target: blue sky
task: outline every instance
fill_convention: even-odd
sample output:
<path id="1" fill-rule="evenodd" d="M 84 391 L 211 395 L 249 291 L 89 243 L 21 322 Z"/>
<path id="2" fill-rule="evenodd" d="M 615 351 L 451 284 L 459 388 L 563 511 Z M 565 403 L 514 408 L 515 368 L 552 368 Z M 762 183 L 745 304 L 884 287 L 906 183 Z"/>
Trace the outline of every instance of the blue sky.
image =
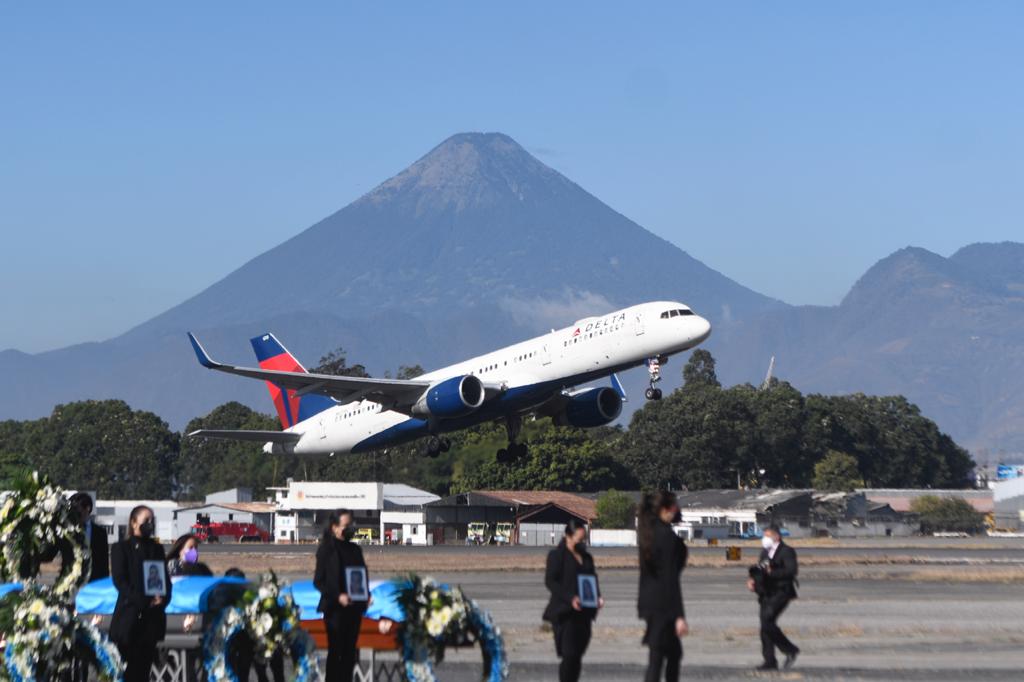
<path id="1" fill-rule="evenodd" d="M 793 303 L 835 304 L 872 262 L 909 243 L 948 255 L 966 243 L 1024 238 L 1024 87 L 1024 4 L 1016 2 L 907 2 L 671 3 L 640 7 L 619 3 L 267 3 L 0 3 L 0 288 L 0 347 L 35 351 L 111 337 L 197 292 L 251 258 L 353 200 L 457 131 L 503 131 L 608 204 L 744 285 Z"/>

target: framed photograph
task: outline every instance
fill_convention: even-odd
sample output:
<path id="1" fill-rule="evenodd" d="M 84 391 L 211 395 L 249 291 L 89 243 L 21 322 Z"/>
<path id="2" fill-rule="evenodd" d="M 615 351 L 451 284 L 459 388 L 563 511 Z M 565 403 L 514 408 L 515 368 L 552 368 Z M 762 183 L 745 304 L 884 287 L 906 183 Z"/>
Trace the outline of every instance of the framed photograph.
<path id="1" fill-rule="evenodd" d="M 598 608 L 598 589 L 596 576 L 589 574 L 580 574 L 578 577 L 578 595 L 581 607 L 586 608 Z"/>
<path id="2" fill-rule="evenodd" d="M 158 596 L 162 597 L 166 596 L 166 570 L 164 562 L 159 560 L 148 560 L 143 562 L 143 573 L 144 595 L 154 597 Z"/>
<path id="3" fill-rule="evenodd" d="M 361 566 L 345 567 L 347 591 L 350 599 L 354 601 L 369 601 L 369 591 L 366 568 Z"/>

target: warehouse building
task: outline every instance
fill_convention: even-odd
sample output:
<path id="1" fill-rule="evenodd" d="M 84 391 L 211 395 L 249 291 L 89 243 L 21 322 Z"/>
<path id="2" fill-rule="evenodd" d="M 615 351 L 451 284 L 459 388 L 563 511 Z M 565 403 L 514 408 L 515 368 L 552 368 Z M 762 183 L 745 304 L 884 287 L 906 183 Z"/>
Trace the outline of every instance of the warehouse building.
<path id="1" fill-rule="evenodd" d="M 560 541 L 566 523 L 573 517 L 589 526 L 597 516 L 595 501 L 581 495 L 559 491 L 471 491 L 450 496 L 425 505 L 427 529 L 434 544 L 471 542 L 482 536 L 485 542 L 495 541 L 534 546 L 554 545 Z"/>

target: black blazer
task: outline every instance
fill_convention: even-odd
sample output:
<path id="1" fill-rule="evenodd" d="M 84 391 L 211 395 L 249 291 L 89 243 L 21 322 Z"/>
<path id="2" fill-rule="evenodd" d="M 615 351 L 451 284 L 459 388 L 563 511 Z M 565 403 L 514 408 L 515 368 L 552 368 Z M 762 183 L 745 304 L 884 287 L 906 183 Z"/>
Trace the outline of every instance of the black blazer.
<path id="1" fill-rule="evenodd" d="M 770 597 L 781 593 L 791 599 L 797 597 L 796 586 L 798 571 L 797 555 L 794 548 L 781 541 L 770 561 L 767 549 L 762 551 L 760 558 L 760 563 L 768 562 L 772 570 L 764 577 L 765 597 Z"/>
<path id="2" fill-rule="evenodd" d="M 577 562 L 563 539 L 558 546 L 550 551 L 547 558 L 545 576 L 545 584 L 550 593 L 549 602 L 543 614 L 543 619 L 552 623 L 559 622 L 577 612 L 572 607 L 572 599 L 578 595 L 578 575 L 583 574 L 597 575 L 592 556 L 584 550 L 580 550 L 582 563 Z M 585 608 L 581 610 L 592 619 L 596 617 L 597 609 Z M 598 597 L 600 597 L 600 586 L 598 580 Z"/>
<path id="3" fill-rule="evenodd" d="M 352 608 L 365 612 L 369 602 L 361 601 L 357 602 L 353 601 L 349 607 L 342 607 L 338 602 L 339 595 L 348 593 L 344 568 L 354 566 L 366 566 L 360 546 L 348 540 L 339 540 L 332 536 L 321 541 L 317 549 L 314 585 L 321 594 L 318 611 L 325 614 L 341 608 Z M 369 584 L 366 589 L 369 593 Z"/>
<path id="4" fill-rule="evenodd" d="M 103 527 L 90 523 L 91 535 L 89 539 L 89 543 L 91 554 L 91 566 L 89 580 L 94 581 L 109 577 L 110 573 L 110 560 L 108 539 L 106 531 Z"/>
<path id="5" fill-rule="evenodd" d="M 111 622 L 109 634 L 114 642 L 121 645 L 151 645 L 163 639 L 166 631 L 165 609 L 170 600 L 172 587 L 169 577 L 165 577 L 165 595 L 160 606 L 151 605 L 153 598 L 145 595 L 145 578 L 143 568 L 143 561 L 160 561 L 163 565 L 165 558 L 164 548 L 154 540 L 132 537 L 116 543 L 111 552 L 111 574 L 118 596 Z"/>
<path id="6" fill-rule="evenodd" d="M 655 520 L 651 557 L 650 561 L 645 561 L 641 554 L 638 605 L 639 616 L 644 619 L 656 619 L 673 620 L 686 617 L 680 583 L 680 576 L 687 562 L 688 550 L 682 539 L 677 536 L 670 526 L 660 520 Z"/>

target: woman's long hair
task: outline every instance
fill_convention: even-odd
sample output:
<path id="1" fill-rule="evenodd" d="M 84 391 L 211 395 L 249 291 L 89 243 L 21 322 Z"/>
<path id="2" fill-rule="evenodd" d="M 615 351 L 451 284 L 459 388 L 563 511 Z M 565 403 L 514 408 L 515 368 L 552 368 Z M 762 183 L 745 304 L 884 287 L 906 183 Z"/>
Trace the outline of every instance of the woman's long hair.
<path id="1" fill-rule="evenodd" d="M 650 564 L 653 554 L 654 534 L 657 523 L 660 519 L 660 512 L 675 505 L 677 502 L 675 494 L 668 491 L 662 490 L 655 493 L 646 493 L 643 497 L 639 512 L 637 533 L 640 559 L 644 564 Z"/>
<path id="2" fill-rule="evenodd" d="M 326 542 L 333 538 L 333 528 L 341 523 L 341 518 L 347 515 L 351 520 L 352 516 L 352 512 L 347 509 L 341 509 L 336 511 L 332 511 L 328 516 L 327 523 L 324 528 L 321 541 Z"/>
<path id="3" fill-rule="evenodd" d="M 188 533 L 183 535 L 182 535 L 174 542 L 167 555 L 168 561 L 175 560 L 183 561 L 183 557 L 180 556 L 181 552 L 185 545 L 190 539 L 195 540 L 198 546 L 199 542 L 195 535 Z"/>
<path id="4" fill-rule="evenodd" d="M 148 510 L 155 523 L 155 515 L 152 509 L 146 505 L 138 505 L 132 509 L 129 515 L 129 520 L 125 532 L 125 539 L 131 538 L 133 534 L 132 529 L 133 524 L 141 513 Z"/>

